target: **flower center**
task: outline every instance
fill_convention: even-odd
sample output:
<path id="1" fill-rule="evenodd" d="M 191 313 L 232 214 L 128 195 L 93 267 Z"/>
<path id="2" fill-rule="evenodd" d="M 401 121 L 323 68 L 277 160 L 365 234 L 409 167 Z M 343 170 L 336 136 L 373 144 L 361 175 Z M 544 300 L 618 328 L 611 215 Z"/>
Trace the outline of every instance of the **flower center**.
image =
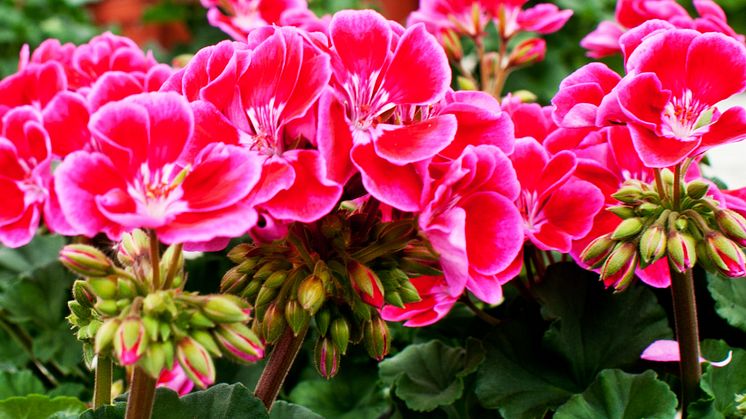
<path id="1" fill-rule="evenodd" d="M 692 97 L 692 92 L 688 90 L 680 97 L 673 98 L 664 109 L 662 131 L 663 135 L 684 140 L 693 140 L 706 132 L 713 116 L 714 109 L 700 102 Z"/>
<path id="2" fill-rule="evenodd" d="M 183 194 L 180 187 L 191 168 L 190 166 L 182 167 L 174 163 L 166 164 L 163 168 L 153 171 L 146 163 L 142 163 L 140 172 L 133 183 L 128 186 L 128 192 L 136 203 L 138 212 L 160 220 L 167 219 L 169 215 L 181 212 L 186 209 L 186 203 L 179 201 Z"/>
<path id="3" fill-rule="evenodd" d="M 388 101 L 390 96 L 389 93 L 380 87 L 378 77 L 380 72 L 374 72 L 366 79 L 361 78 L 358 74 L 350 74 L 348 81 L 343 85 L 348 97 L 348 116 L 352 125 L 356 130 L 363 131 L 369 130 L 375 124 L 378 117 L 396 106 Z"/>

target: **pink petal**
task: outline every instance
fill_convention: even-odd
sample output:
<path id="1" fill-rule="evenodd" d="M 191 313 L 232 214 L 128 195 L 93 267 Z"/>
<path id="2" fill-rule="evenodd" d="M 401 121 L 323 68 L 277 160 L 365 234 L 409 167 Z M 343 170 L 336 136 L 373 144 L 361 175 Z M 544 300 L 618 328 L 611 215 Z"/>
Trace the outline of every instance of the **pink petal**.
<path id="1" fill-rule="evenodd" d="M 319 107 L 319 118 L 317 138 L 319 151 L 324 159 L 327 169 L 327 174 L 329 178 L 341 184 L 345 184 L 356 170 L 350 158 L 353 142 L 352 134 L 345 118 L 345 110 L 343 104 L 336 99 L 331 91 L 328 91 L 321 96 Z"/>
<path id="2" fill-rule="evenodd" d="M 618 41 L 623 53 L 626 62 L 634 50 L 648 37 L 661 31 L 666 30 L 675 29 L 675 26 L 666 21 L 654 19 L 647 21 L 640 25 L 626 32 L 619 37 Z"/>
<path id="3" fill-rule="evenodd" d="M 564 253 L 570 250 L 572 243 L 572 238 L 569 234 L 557 229 L 551 223 L 543 223 L 536 229 L 525 232 L 533 244 L 538 248 L 542 250 L 552 250 Z"/>
<path id="4" fill-rule="evenodd" d="M 716 122 L 710 126 L 708 132 L 702 136 L 702 141 L 695 154 L 699 155 L 716 146 L 729 143 L 740 141 L 746 138 L 746 109 L 739 106 L 729 108 L 729 109 L 722 113 Z"/>
<path id="5" fill-rule="evenodd" d="M 159 168 L 167 163 L 174 162 L 182 152 L 187 142 L 192 136 L 194 129 L 194 117 L 188 102 L 181 96 L 175 93 L 145 93 L 131 97 L 126 100 L 142 105 L 147 110 L 149 117 L 149 139 L 147 161 L 151 168 Z"/>
<path id="6" fill-rule="evenodd" d="M 670 167 L 682 161 L 698 147 L 700 140 L 690 141 L 682 141 L 674 138 L 662 137 L 657 136 L 652 132 L 643 128 L 638 128 L 632 125 L 630 131 L 633 144 L 639 155 L 641 160 L 645 166 L 652 168 L 661 168 Z"/>
<path id="7" fill-rule="evenodd" d="M 554 190 L 546 204 L 543 211 L 549 223 L 557 230 L 566 233 L 574 239 L 582 237 L 590 231 L 595 215 L 602 209 L 604 202 L 604 197 L 599 189 L 588 181 L 573 180 Z M 567 248 L 561 252 L 566 252 L 571 249 Z"/>
<path id="8" fill-rule="evenodd" d="M 555 32 L 563 27 L 573 14 L 573 10 L 560 10 L 556 5 L 548 3 L 542 3 L 532 7 L 521 11 L 517 20 L 518 25 L 525 31 L 537 32 L 541 34 L 547 34 Z"/>
<path id="9" fill-rule="evenodd" d="M 577 159 L 573 153 L 568 151 L 561 151 L 553 156 L 546 165 L 542 173 L 536 190 L 540 193 L 539 200 L 547 196 L 566 181 L 573 173 L 577 165 Z"/>
<path id="10" fill-rule="evenodd" d="M 96 110 L 107 103 L 117 101 L 138 93 L 143 93 L 143 87 L 140 81 L 132 74 L 123 72 L 107 72 L 94 83 L 88 95 L 88 102 L 92 110 Z"/>
<path id="11" fill-rule="evenodd" d="M 680 362 L 680 356 L 679 345 L 676 340 L 657 340 L 650 344 L 643 352 L 640 357 L 645 360 L 657 362 Z M 732 351 L 730 351 L 724 360 L 716 362 L 709 361 L 702 357 L 699 358 L 700 363 L 709 363 L 715 367 L 723 367 L 730 363 L 732 356 Z"/>
<path id="12" fill-rule="evenodd" d="M 517 139 L 514 151 L 510 157 L 514 167 L 521 186 L 524 190 L 536 191 L 539 183 L 541 179 L 541 175 L 549 159 L 547 152 L 535 139 L 529 137 Z"/>
<path id="13" fill-rule="evenodd" d="M 652 130 L 656 129 L 661 122 L 664 108 L 668 104 L 672 94 L 662 86 L 661 82 L 656 74 L 648 73 L 643 74 L 629 76 L 621 82 L 619 87 L 616 91 L 619 105 L 625 116 L 630 119 L 632 123 L 644 126 Z"/>
<path id="14" fill-rule="evenodd" d="M 83 149 L 90 144 L 90 133 L 88 129 L 89 111 L 84 98 L 79 95 L 69 92 L 61 92 L 50 101 L 43 111 L 44 119 L 44 126 L 48 133 L 51 141 L 52 153 L 57 156 L 63 157 L 72 152 Z"/>
<path id="15" fill-rule="evenodd" d="M 466 287 L 476 298 L 489 304 L 500 304 L 503 300 L 503 293 L 501 285 L 497 278 L 493 276 L 482 275 L 475 272 L 470 272 Z"/>
<path id="16" fill-rule="evenodd" d="M 245 234 L 249 229 L 255 225 L 258 218 L 255 210 L 252 205 L 239 202 L 231 206 L 208 212 L 188 212 L 180 214 L 167 224 L 157 229 L 159 239 L 168 244 L 194 242 L 208 242 L 216 238 L 233 237 L 238 237 Z"/>
<path id="17" fill-rule="evenodd" d="M 24 192 L 20 189 L 15 181 L 0 176 L 0 194 L 3 198 L 3 205 L 0 205 L 0 226 L 14 223 L 23 217 L 26 207 L 24 200 L 25 196 Z"/>
<path id="18" fill-rule="evenodd" d="M 330 37 L 336 52 L 347 70 L 366 79 L 371 75 L 380 71 L 388 55 L 391 41 L 391 31 L 387 22 L 382 16 L 372 10 L 357 11 L 347 10 L 336 13 L 332 19 L 329 28 Z"/>
<path id="19" fill-rule="evenodd" d="M 491 96 L 482 92 L 471 92 L 461 91 L 453 93 L 450 97 L 454 101 L 446 105 L 441 111 L 441 114 L 450 114 L 455 116 L 457 120 L 457 130 L 454 138 L 450 145 L 440 152 L 440 156 L 451 159 L 457 159 L 468 145 L 494 145 L 506 153 L 512 153 L 514 145 L 514 127 L 510 117 L 506 112 L 502 112 L 496 100 Z"/>
<path id="20" fill-rule="evenodd" d="M 688 52 L 686 64 L 686 84 L 691 90 L 694 97 L 708 105 L 713 105 L 738 93 L 743 92 L 746 88 L 746 46 L 730 37 L 717 33 L 706 33 L 697 37 L 692 41 Z M 717 63 L 716 67 L 713 63 Z"/>
<path id="21" fill-rule="evenodd" d="M 382 202 L 400 210 L 413 212 L 419 210 L 421 197 L 423 189 L 423 180 L 419 169 L 412 164 L 401 166 L 393 164 L 378 156 L 371 143 L 354 146 L 351 153 L 353 162 L 361 172 L 364 186 L 369 193 Z"/>
<path id="22" fill-rule="evenodd" d="M 444 115 L 431 118 L 406 126 L 394 126 L 378 125 L 384 132 L 374 142 L 376 152 L 379 156 L 396 165 L 402 165 L 432 158 L 450 144 L 453 139 L 457 129 L 457 121 L 454 115 Z"/>
<path id="23" fill-rule="evenodd" d="M 256 204 L 266 203 L 281 191 L 290 188 L 294 183 L 296 179 L 296 174 L 291 164 L 284 158 L 280 156 L 274 156 L 264 161 L 261 173 L 261 178 L 256 186 L 247 199 L 247 200 Z"/>
<path id="24" fill-rule="evenodd" d="M 677 29 L 664 31 L 650 36 L 630 55 L 626 65 L 628 73 L 634 73 L 638 74 L 648 72 L 655 73 L 664 88 L 672 91 L 675 96 L 680 97 L 686 88 L 686 73 L 687 53 L 690 45 L 695 38 L 701 35 L 698 31 Z"/>
<path id="25" fill-rule="evenodd" d="M 637 268 L 636 273 L 640 280 L 649 285 L 656 288 L 667 288 L 670 284 L 671 279 L 669 266 L 667 258 L 663 258 L 643 269 Z"/>
<path id="26" fill-rule="evenodd" d="M 57 234 L 69 236 L 79 235 L 79 233 L 67 220 L 64 215 L 60 206 L 55 186 L 55 180 L 53 177 L 49 184 L 48 189 L 49 195 L 44 204 L 44 208 L 43 213 L 44 221 L 49 230 Z"/>
<path id="27" fill-rule="evenodd" d="M 19 219 L 12 223 L 0 226 L 0 243 L 11 248 L 15 248 L 23 246 L 29 243 L 33 238 L 38 227 L 40 216 L 38 205 L 33 205 L 28 207 Z"/>
<path id="28" fill-rule="evenodd" d="M 607 21 L 603 21 L 599 23 L 598 27 L 588 34 L 580 41 L 580 45 L 588 51 L 587 55 L 592 58 L 601 58 L 618 53 L 620 49 L 619 44 L 619 38 L 624 32 L 620 25 L 615 22 Z"/>

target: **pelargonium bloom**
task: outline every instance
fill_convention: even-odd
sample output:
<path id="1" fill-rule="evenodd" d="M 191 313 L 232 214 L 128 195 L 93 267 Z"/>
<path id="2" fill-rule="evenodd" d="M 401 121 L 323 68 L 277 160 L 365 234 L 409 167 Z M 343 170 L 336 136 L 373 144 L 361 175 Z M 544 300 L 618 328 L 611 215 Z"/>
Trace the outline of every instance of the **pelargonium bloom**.
<path id="1" fill-rule="evenodd" d="M 184 371 L 180 364 L 175 363 L 172 369 L 163 369 L 156 383 L 158 387 L 166 387 L 176 392 L 181 396 L 185 395 L 191 392 L 194 387 L 194 383 L 189 378 Z"/>
<path id="2" fill-rule="evenodd" d="M 325 92 L 320 101 L 318 146 L 327 163 L 329 177 L 343 184 L 359 169 L 366 190 L 378 200 L 404 211 L 416 211 L 419 207 L 423 187 L 422 174 L 426 162 L 450 144 L 454 137 L 457 127 L 456 116 L 449 114 L 424 117 L 417 107 L 428 107 L 440 101 L 447 92 L 451 76 L 446 56 L 442 49 L 422 25 L 415 25 L 399 34 L 393 29 L 395 24 L 372 11 L 345 11 L 335 14 L 330 25 L 330 40 L 332 47 L 334 75 L 333 88 Z"/>
<path id="3" fill-rule="evenodd" d="M 501 285 L 514 277 L 517 272 L 511 267 L 523 244 L 523 228 L 521 216 L 513 202 L 518 198 L 520 187 L 510 160 L 500 149 L 489 145 L 467 146 L 459 158 L 451 162 L 434 164 L 430 168 L 430 175 L 433 179 L 423 200 L 423 209 L 419 217 L 419 227 L 441 257 L 440 262 L 451 296 L 458 297 L 466 288 L 486 303 L 498 303 L 502 298 Z"/>
<path id="4" fill-rule="evenodd" d="M 89 238 L 102 231 L 115 240 L 124 232 L 137 228 L 153 228 L 164 243 L 205 242 L 218 237 L 229 237 L 242 234 L 256 222 L 257 216 L 252 206 L 244 200 L 260 178 L 261 162 L 256 156 L 239 146 L 214 143 L 194 147 L 194 117 L 187 101 L 174 93 L 145 93 L 102 106 L 91 118 L 90 127 L 95 143 L 94 151 L 80 151 L 70 154 L 56 170 L 56 188 L 62 210 L 71 225 Z"/>
<path id="5" fill-rule="evenodd" d="M 591 63 L 577 70 L 565 78 L 560 84 L 557 94 L 552 98 L 553 110 L 552 117 L 556 124 L 564 128 L 580 128 L 600 126 L 604 125 L 604 121 L 599 121 L 599 116 L 603 119 L 603 115 L 599 115 L 599 107 L 605 99 L 618 84 L 622 77 L 602 63 Z"/>
<path id="6" fill-rule="evenodd" d="M 643 162 L 650 167 L 667 167 L 675 165 L 688 157 L 694 157 L 717 145 L 740 140 L 746 136 L 746 110 L 738 106 L 721 113 L 715 105 L 721 101 L 746 90 L 746 46 L 724 35 L 717 33 L 701 34 L 692 30 L 670 30 L 651 33 L 631 54 L 626 65 L 628 74 L 615 90 L 618 104 L 624 114 L 632 136 L 633 143 Z"/>
<path id="7" fill-rule="evenodd" d="M 218 28 L 238 41 L 245 41 L 250 31 L 257 28 L 270 25 L 282 24 L 281 19 L 284 13 L 293 10 L 307 10 L 306 0 L 201 0 L 202 5 L 208 9 L 207 18 L 210 24 Z"/>
<path id="8" fill-rule="evenodd" d="M 411 279 L 411 283 L 415 286 L 421 298 L 421 301 L 407 304 L 402 308 L 390 305 L 385 305 L 381 311 L 381 316 L 384 320 L 400 322 L 405 321 L 404 326 L 411 327 L 421 327 L 433 324 L 445 317 L 459 298 L 450 294 L 448 285 L 445 279 L 439 276 L 422 276 Z"/>

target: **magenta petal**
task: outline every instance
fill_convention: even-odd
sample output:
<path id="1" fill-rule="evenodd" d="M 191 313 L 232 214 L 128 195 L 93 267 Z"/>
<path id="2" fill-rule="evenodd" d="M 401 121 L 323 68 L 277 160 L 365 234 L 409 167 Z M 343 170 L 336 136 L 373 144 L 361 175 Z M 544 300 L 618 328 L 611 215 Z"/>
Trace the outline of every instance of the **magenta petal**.
<path id="1" fill-rule="evenodd" d="M 261 204 L 268 201 L 281 191 L 289 188 L 296 181 L 296 174 L 291 164 L 285 159 L 278 156 L 274 156 L 264 161 L 263 167 L 261 173 L 261 178 L 256 186 L 247 199 L 256 204 Z"/>
<path id="2" fill-rule="evenodd" d="M 381 157 L 394 164 L 402 165 L 432 158 L 450 144 L 453 139 L 457 129 L 457 121 L 454 115 L 443 115 L 438 117 L 434 117 L 408 126 L 379 126 L 383 132 L 374 142 L 376 153 Z"/>
<path id="3" fill-rule="evenodd" d="M 582 237 L 590 231 L 595 216 L 602 209 L 604 202 L 604 196 L 598 188 L 589 182 L 578 180 L 571 180 L 554 191 L 547 202 L 543 211 L 548 220 L 555 228 L 568 234 L 574 239 Z"/>
<path id="4" fill-rule="evenodd" d="M 52 151 L 56 156 L 63 157 L 72 152 L 85 148 L 90 142 L 90 133 L 88 129 L 89 111 L 84 98 L 72 92 L 62 92 L 53 98 L 45 108 L 43 112 L 44 118 L 44 126 L 48 133 L 51 141 Z"/>
<path id="5" fill-rule="evenodd" d="M 515 148 L 513 153 L 510 157 L 514 167 L 521 186 L 525 190 L 536 191 L 545 166 L 549 159 L 547 152 L 535 139 L 528 137 L 516 140 Z"/>
<path id="6" fill-rule="evenodd" d="M 363 176 L 363 183 L 367 191 L 377 199 L 402 211 L 418 211 L 420 207 L 420 201 L 423 189 L 423 179 L 418 168 L 411 164 L 400 166 L 393 164 L 378 156 L 371 143 L 354 146 L 352 150 L 352 160 L 358 168 Z"/>
<path id="7" fill-rule="evenodd" d="M 180 214 L 167 224 L 157 229 L 157 233 L 160 240 L 168 244 L 194 242 L 200 243 L 207 242 L 217 238 L 232 237 L 237 237 L 244 234 L 255 225 L 258 218 L 254 206 L 244 203 L 237 203 L 231 206 L 214 211 L 197 213 L 193 212 Z"/>
<path id="8" fill-rule="evenodd" d="M 541 3 L 522 11 L 518 16 L 517 22 L 523 30 L 535 32 L 542 34 L 549 34 L 560 30 L 570 18 L 573 14 L 573 11 L 568 9 L 564 10 L 560 10 L 556 5 L 549 3 Z"/>
<path id="9" fill-rule="evenodd" d="M 141 83 L 134 75 L 123 72 L 116 72 L 112 71 L 106 73 L 97 80 L 93 85 L 88 95 L 88 102 L 92 110 L 95 110 L 107 103 L 117 101 L 138 93 L 143 93 L 143 87 Z"/>
<path id="10" fill-rule="evenodd" d="M 649 36 L 663 30 L 675 29 L 675 25 L 663 20 L 654 19 L 645 22 L 641 25 L 631 29 L 620 36 L 618 41 L 623 53 L 626 62 L 634 50 Z"/>
<path id="11" fill-rule="evenodd" d="M 663 362 L 679 362 L 680 360 L 679 346 L 677 340 L 656 340 L 646 348 L 641 355 L 642 359 L 650 361 Z"/>
<path id="12" fill-rule="evenodd" d="M 305 222 L 315 221 L 327 214 L 336 206 L 342 193 L 342 187 L 338 184 L 327 179 L 324 164 L 319 153 L 313 150 L 300 150 L 283 153 L 288 160 L 296 173 L 295 181 L 288 189 L 280 191 L 269 201 L 261 206 L 275 218 L 283 220 L 291 220 Z"/>
<path id="13" fill-rule="evenodd" d="M 664 89 L 657 75 L 652 73 L 644 73 L 637 75 L 629 75 L 620 83 L 619 87 L 616 91 L 619 106 L 626 117 L 630 119 L 632 123 L 644 126 L 652 130 L 656 129 L 663 117 L 663 112 L 671 97 L 670 91 Z"/>
<path id="14" fill-rule="evenodd" d="M 319 105 L 319 118 L 317 138 L 319 151 L 324 159 L 327 169 L 327 174 L 329 178 L 341 184 L 346 183 L 356 170 L 350 158 L 353 142 L 351 131 L 345 119 L 345 110 L 343 105 L 336 99 L 331 91 L 327 91 L 321 97 Z"/>
<path id="15" fill-rule="evenodd" d="M 175 93 L 147 93 L 133 96 L 127 99 L 144 106 L 149 116 L 149 139 L 147 161 L 151 168 L 159 168 L 168 163 L 174 162 L 183 151 L 188 140 L 192 137 L 194 129 L 194 117 L 188 102 L 181 96 Z"/>
<path id="16" fill-rule="evenodd" d="M 336 52 L 342 61 L 346 69 L 367 79 L 371 75 L 380 71 L 388 55 L 391 41 L 391 30 L 386 20 L 379 14 L 371 10 L 358 11 L 346 10 L 335 14 L 331 21 L 329 28 L 330 37 Z"/>
<path id="17" fill-rule="evenodd" d="M 686 79 L 687 87 L 691 89 L 693 96 L 708 105 L 712 105 L 733 95 L 742 92 L 746 89 L 746 45 L 720 33 L 705 33 L 692 40 L 688 53 L 686 65 Z"/>
<path id="18" fill-rule="evenodd" d="M 698 147 L 700 140 L 690 141 L 682 141 L 674 138 L 662 137 L 657 136 L 651 131 L 633 125 L 629 127 L 633 145 L 644 165 L 651 168 L 663 168 L 670 167 L 682 161 Z"/>
<path id="19" fill-rule="evenodd" d="M 644 269 L 637 269 L 636 273 L 640 280 L 649 285 L 656 288 L 665 288 L 670 286 L 670 270 L 667 258 L 664 257 Z"/>
<path id="20" fill-rule="evenodd" d="M 482 275 L 494 275 L 505 269 L 511 264 L 523 245 L 523 222 L 520 214 L 512 201 L 494 192 L 477 192 L 460 204 L 466 213 L 465 233 L 466 237 L 466 248 L 470 267 Z"/>
<path id="21" fill-rule="evenodd" d="M 694 30 L 682 30 L 678 29 L 665 31 L 651 35 L 631 54 L 627 62 L 627 72 L 638 74 L 648 72 L 655 73 L 664 88 L 672 91 L 676 97 L 681 96 L 686 88 L 686 72 L 687 52 L 690 45 L 695 38 L 702 35 Z"/>
<path id="22" fill-rule="evenodd" d="M 557 229 L 556 227 L 549 223 L 543 223 L 537 228 L 527 231 L 527 235 L 533 244 L 538 248 L 542 250 L 548 251 L 552 250 L 565 253 L 570 251 L 572 243 L 572 237 L 568 234 Z"/>
<path id="23" fill-rule="evenodd" d="M 73 236 L 79 233 L 71 226 L 65 217 L 60 206 L 58 197 L 54 186 L 55 180 L 53 177 L 49 185 L 49 195 L 44 204 L 43 215 L 45 224 L 46 224 L 50 231 L 60 235 Z"/>
<path id="24" fill-rule="evenodd" d="M 443 49 L 432 35 L 428 34 L 423 25 L 416 25 L 407 30 L 401 38 L 385 76 L 383 89 L 390 94 L 389 101 L 398 104 L 427 104 L 442 98 L 450 84 L 451 74 L 447 58 Z"/>
<path id="25" fill-rule="evenodd" d="M 564 183 L 573 173 L 577 166 L 577 159 L 573 153 L 568 151 L 561 151 L 553 156 L 546 165 L 541 175 L 541 178 L 536 190 L 540 193 L 540 199 L 547 196 Z"/>
<path id="26" fill-rule="evenodd" d="M 623 28 L 616 22 L 607 21 L 603 21 L 599 23 L 598 27 L 588 34 L 580 41 L 580 45 L 588 51 L 587 55 L 592 58 L 601 58 L 618 53 L 620 49 L 619 42 L 619 38 L 624 32 Z"/>
<path id="27" fill-rule="evenodd" d="M 6 246 L 14 248 L 20 247 L 29 243 L 33 238 L 38 227 L 40 218 L 40 212 L 37 205 L 26 207 L 26 210 L 19 219 L 12 223 L 0 226 L 0 243 Z"/>
<path id="28" fill-rule="evenodd" d="M 736 106 L 729 109 L 722 113 L 716 122 L 710 126 L 708 132 L 702 136 L 702 141 L 699 147 L 696 151 L 697 156 L 715 146 L 743 140 L 746 136 L 746 109 L 740 106 Z"/>
<path id="29" fill-rule="evenodd" d="M 2 174 L 0 171 L 0 194 L 3 198 L 3 203 L 0 207 L 0 225 L 4 225 L 13 223 L 19 220 L 23 215 L 26 208 L 24 200 L 25 195 L 16 182 L 1 176 Z"/>
<path id="30" fill-rule="evenodd" d="M 123 171 L 139 169 L 140 164 L 146 160 L 149 137 L 149 117 L 146 109 L 132 104 L 128 101 L 108 103 L 92 115 L 89 125 L 91 132 L 98 146 L 113 162 L 115 167 Z"/>

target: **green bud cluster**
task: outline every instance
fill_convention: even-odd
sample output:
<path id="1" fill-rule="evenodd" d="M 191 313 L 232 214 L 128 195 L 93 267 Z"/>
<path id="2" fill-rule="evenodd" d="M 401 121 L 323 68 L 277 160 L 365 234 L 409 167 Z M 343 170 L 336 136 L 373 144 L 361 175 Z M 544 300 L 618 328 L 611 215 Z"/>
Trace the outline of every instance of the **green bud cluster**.
<path id="1" fill-rule="evenodd" d="M 380 318 L 379 310 L 385 303 L 399 307 L 420 301 L 420 297 L 410 278 L 426 274 L 439 274 L 436 255 L 417 236 L 412 220 L 384 222 L 370 217 L 368 211 L 341 210 L 312 224 L 294 225 L 289 239 L 267 244 L 241 244 L 230 250 L 228 256 L 237 265 L 226 273 L 221 282 L 221 291 L 245 298 L 254 308 L 253 330 L 269 344 L 276 343 L 288 328 L 297 336 L 311 328 L 317 337 L 315 365 L 322 376 L 329 378 L 338 373 L 341 356 L 345 354 L 350 344 L 362 344 L 372 358 L 381 359 L 388 353 L 390 335 L 386 322 Z"/>
<path id="2" fill-rule="evenodd" d="M 81 277 L 73 285 L 73 299 L 68 303 L 71 313 L 68 318 L 79 339 L 84 343 L 86 361 L 90 367 L 94 355 L 111 355 L 123 366 L 136 365 L 156 379 L 164 369 L 171 369 L 177 361 L 191 380 L 201 388 L 211 384 L 216 377 L 212 358 L 224 355 L 238 362 L 254 362 L 264 355 L 263 343 L 247 325 L 250 320 L 250 307 L 244 299 L 234 295 L 203 295 L 182 291 L 185 277 L 183 255 L 179 246 L 169 246 L 159 259 L 160 280 L 157 285 L 153 278 L 149 238 L 141 231 L 137 230 L 130 234 L 126 234 L 117 249 L 118 264 L 94 247 L 78 244 L 66 246 L 60 253 L 62 263 Z"/>
<path id="3" fill-rule="evenodd" d="M 745 261 L 746 257 L 739 245 L 746 245 L 746 220 L 736 212 L 719 207 L 719 203 L 707 195 L 709 184 L 698 179 L 680 186 L 678 206 L 673 202 L 674 190 L 673 173 L 666 169 L 661 172 L 662 185 L 666 196 L 660 196 L 655 186 L 636 180 L 629 180 L 613 195 L 621 204 L 607 209 L 623 219 L 614 231 L 591 242 L 581 254 L 581 259 L 592 268 L 599 268 L 602 281 L 620 291 L 629 286 L 634 279 L 637 267 L 644 268 L 667 256 L 671 268 L 681 272 L 691 269 L 698 261 L 707 269 L 717 271 L 731 277 L 746 275 Z"/>

